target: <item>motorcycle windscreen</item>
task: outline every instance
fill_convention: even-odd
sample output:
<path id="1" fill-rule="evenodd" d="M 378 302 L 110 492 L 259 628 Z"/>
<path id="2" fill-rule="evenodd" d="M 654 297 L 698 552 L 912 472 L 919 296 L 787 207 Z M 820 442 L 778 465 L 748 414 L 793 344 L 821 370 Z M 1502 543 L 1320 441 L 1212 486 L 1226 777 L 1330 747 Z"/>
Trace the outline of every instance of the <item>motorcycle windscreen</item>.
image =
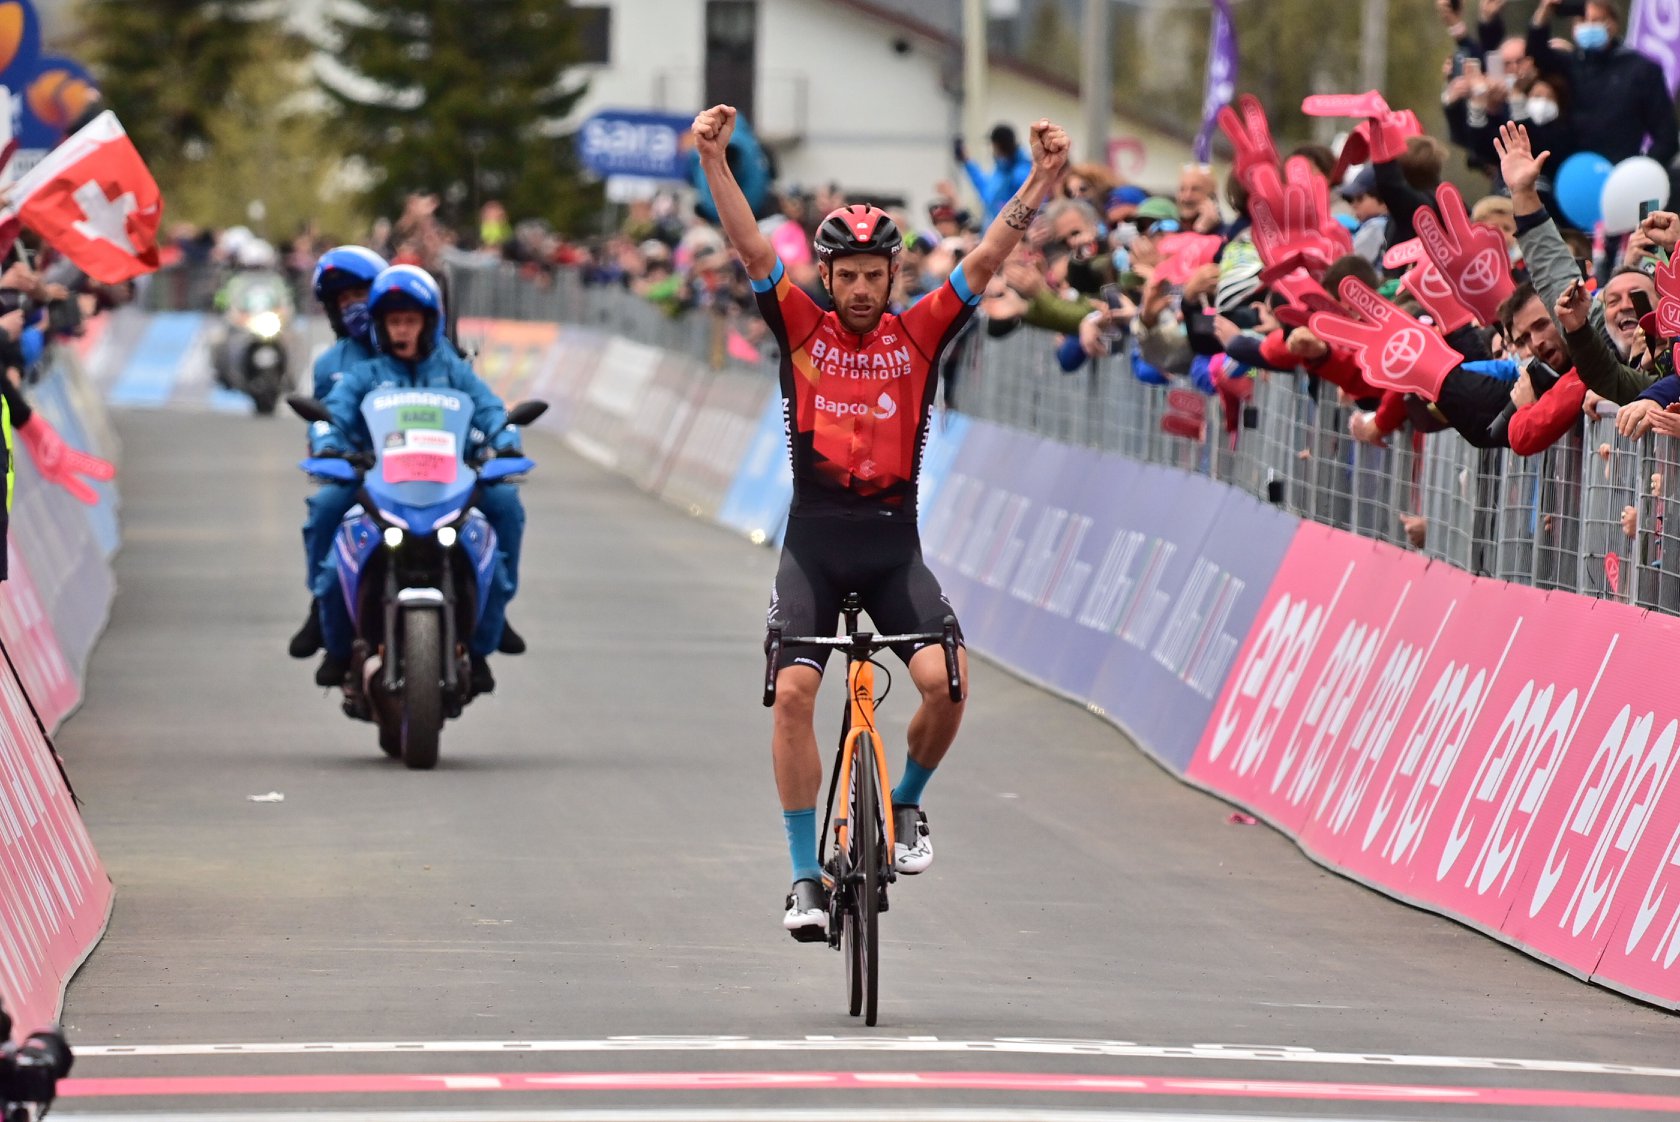
<path id="1" fill-rule="evenodd" d="M 387 388 L 368 393 L 361 409 L 377 455 L 377 463 L 366 479 L 367 487 L 381 507 L 425 511 L 465 505 L 476 482 L 476 474 L 465 462 L 473 411 L 470 397 L 448 389 L 426 390 Z"/>

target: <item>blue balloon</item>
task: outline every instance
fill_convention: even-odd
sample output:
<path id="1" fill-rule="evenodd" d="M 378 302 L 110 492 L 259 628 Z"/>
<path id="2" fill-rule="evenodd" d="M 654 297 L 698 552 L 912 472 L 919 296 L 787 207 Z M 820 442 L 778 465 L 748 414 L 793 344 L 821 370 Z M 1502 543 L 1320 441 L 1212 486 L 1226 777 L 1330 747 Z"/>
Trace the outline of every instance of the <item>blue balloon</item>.
<path id="1" fill-rule="evenodd" d="M 1574 226 L 1590 231 L 1602 218 L 1601 199 L 1603 188 L 1613 169 L 1614 165 L 1602 155 L 1591 152 L 1580 152 L 1567 159 L 1558 170 L 1554 184 L 1555 200 L 1565 216 Z"/>

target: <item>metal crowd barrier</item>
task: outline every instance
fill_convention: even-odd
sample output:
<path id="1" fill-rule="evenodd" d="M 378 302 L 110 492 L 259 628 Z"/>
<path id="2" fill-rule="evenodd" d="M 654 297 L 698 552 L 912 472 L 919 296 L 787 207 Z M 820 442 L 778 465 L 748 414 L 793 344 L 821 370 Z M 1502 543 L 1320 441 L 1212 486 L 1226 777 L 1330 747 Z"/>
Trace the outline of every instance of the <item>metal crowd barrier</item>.
<path id="1" fill-rule="evenodd" d="M 1542 454 L 1524 459 L 1507 450 L 1476 450 L 1451 430 L 1419 436 L 1404 428 L 1383 449 L 1354 441 L 1349 433 L 1350 408 L 1339 403 L 1334 388 L 1297 374 L 1270 373 L 1256 381 L 1251 399 L 1235 406 L 1230 429 L 1221 400 L 1136 380 L 1123 354 L 1096 359 L 1070 375 L 1060 371 L 1048 333 L 1026 327 L 1000 339 L 972 329 L 958 341 L 943 370 L 946 404 L 974 417 L 1220 479 L 1304 518 L 1405 547 L 1480 575 L 1680 613 L 1680 579 L 1664 568 L 1670 525 L 1680 533 L 1670 494 L 1680 494 L 1680 440 L 1652 436 L 1636 442 L 1618 437 L 1612 419 L 1582 419 L 1574 431 Z M 756 317 L 702 309 L 673 314 L 616 285 L 587 285 L 575 268 L 536 273 L 463 261 L 444 270 L 453 316 L 535 320 L 584 326 L 698 358 L 708 363 L 775 374 L 772 354 L 750 362 L 745 355 L 765 350 Z M 172 277 L 165 271 L 153 283 L 158 305 L 197 300 L 196 274 Z M 1204 417 L 1200 437 L 1183 435 L 1185 416 Z M 1680 544 L 1670 565 L 1680 571 Z"/>

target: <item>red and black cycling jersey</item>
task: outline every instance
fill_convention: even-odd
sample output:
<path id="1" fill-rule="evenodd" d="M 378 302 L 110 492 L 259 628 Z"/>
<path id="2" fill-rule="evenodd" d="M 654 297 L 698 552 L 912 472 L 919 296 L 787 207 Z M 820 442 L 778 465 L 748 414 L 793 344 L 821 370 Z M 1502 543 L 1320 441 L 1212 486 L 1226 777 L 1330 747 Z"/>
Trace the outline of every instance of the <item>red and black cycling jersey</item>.
<path id="1" fill-rule="evenodd" d="M 886 313 L 873 331 L 860 337 L 847 330 L 834 312 L 825 312 L 791 281 L 779 258 L 768 278 L 752 282 L 758 304 L 781 349 L 780 371 L 794 482 L 791 514 L 874 515 L 915 519 L 917 480 L 941 354 L 971 316 L 980 298 L 970 290 L 960 265 L 945 283 L 900 314 Z"/>

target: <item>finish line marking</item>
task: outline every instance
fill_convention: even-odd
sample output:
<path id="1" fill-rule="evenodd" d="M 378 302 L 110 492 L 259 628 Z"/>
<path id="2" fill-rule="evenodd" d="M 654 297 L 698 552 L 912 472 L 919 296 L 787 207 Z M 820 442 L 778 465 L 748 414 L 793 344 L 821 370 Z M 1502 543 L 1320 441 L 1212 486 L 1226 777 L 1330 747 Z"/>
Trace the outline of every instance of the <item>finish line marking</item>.
<path id="1" fill-rule="evenodd" d="M 65 1079 L 59 1086 L 60 1099 L 182 1097 L 200 1095 L 308 1095 L 524 1092 L 556 1094 L 779 1091 L 961 1091 L 1050 1094 L 1364 1102 L 1680 1113 L 1680 1096 L 1558 1089 L 1205 1079 L 1099 1074 L 962 1072 L 743 1071 L 739 1072 L 604 1072 L 327 1075 L 279 1075 Z"/>
<path id="2" fill-rule="evenodd" d="M 1667 1078 L 1680 1078 L 1680 1068 L 1558 1060 L 1318 1051 L 1304 1047 L 1213 1044 L 1166 1046 L 1117 1041 L 1034 1038 L 1002 1038 L 986 1041 L 941 1040 L 935 1037 L 857 1037 L 813 1036 L 789 1039 L 760 1039 L 726 1036 L 663 1037 L 629 1036 L 591 1040 L 391 1042 L 289 1042 L 233 1044 L 76 1045 L 77 1059 L 326 1054 L 473 1054 L 498 1053 L 701 1052 L 844 1052 L 1016 1054 L 1148 1058 L 1476 1070 L 1497 1070 Z"/>
<path id="3" fill-rule="evenodd" d="M 208 1113 L 84 1114 L 61 1110 L 60 1116 L 82 1122 L 173 1122 L 306 1122 L 835 1122 L 836 1111 L 831 1107 L 823 1109 L 614 1109 L 483 1111 L 472 1112 L 406 1111 L 212 1112 Z M 846 1122 L 1280 1122 L 1278 1115 L 1221 1113 L 1216 1115 L 1173 1112 L 1125 1112 L 1015 1108 L 857 1109 L 848 1105 L 844 1115 Z M 1314 1122 L 1393 1122 L 1369 1116 L 1353 1118 L 1314 1114 Z"/>

